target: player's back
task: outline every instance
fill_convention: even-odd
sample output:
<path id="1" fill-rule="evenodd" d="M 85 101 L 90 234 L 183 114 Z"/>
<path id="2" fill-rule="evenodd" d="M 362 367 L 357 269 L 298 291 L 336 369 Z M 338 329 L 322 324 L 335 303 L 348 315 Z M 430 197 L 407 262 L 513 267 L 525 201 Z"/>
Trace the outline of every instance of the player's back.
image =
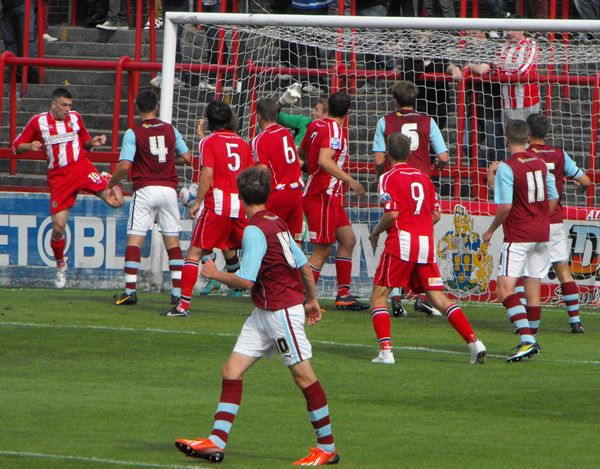
<path id="1" fill-rule="evenodd" d="M 562 223 L 563 217 L 561 202 L 563 192 L 563 188 L 565 173 L 565 154 L 564 150 L 547 145 L 537 144 L 531 144 L 528 149 L 537 156 L 544 160 L 549 170 L 553 175 L 555 179 L 555 183 L 559 198 L 555 209 L 551 215 L 551 223 Z"/>
<path id="2" fill-rule="evenodd" d="M 513 174 L 513 198 L 511 210 L 503 225 L 505 242 L 541 242 L 548 241 L 550 220 L 549 202 L 546 182 L 548 169 L 544 160 L 529 152 L 514 153 L 505 163 L 509 166 Z"/>
<path id="3" fill-rule="evenodd" d="M 301 146 L 307 155 L 308 163 L 308 172 L 309 176 L 304 193 L 306 195 L 318 195 L 324 192 L 329 195 L 343 196 L 345 188 L 342 182 L 321 168 L 319 164 L 319 156 L 321 148 L 327 148 L 335 151 L 333 160 L 339 168 L 345 171 L 347 170 L 348 158 L 347 130 L 342 128 L 337 121 L 331 118 L 327 117 L 318 121 L 314 121 L 309 125 Z"/>
<path id="4" fill-rule="evenodd" d="M 439 211 L 439 207 L 434 187 L 429 177 L 421 171 L 410 166 L 406 163 L 398 163 L 391 170 L 381 176 L 379 186 L 380 205 L 387 211 L 398 211 L 398 217 L 394 224 L 390 227 L 386 241 L 386 250 L 406 261 L 422 263 L 434 262 L 434 245 L 432 212 Z"/>
<path id="5" fill-rule="evenodd" d="M 255 305 L 264 309 L 275 310 L 287 308 L 304 302 L 304 289 L 292 250 L 293 238 L 289 233 L 288 228 L 283 220 L 271 212 L 265 210 L 257 213 L 249 220 L 249 226 L 255 226 L 261 230 L 265 237 L 267 246 L 255 283 L 252 289 L 252 298 Z"/>
<path id="6" fill-rule="evenodd" d="M 206 137 L 200 142 L 199 149 L 201 161 L 200 166 L 213 168 L 213 177 L 211 185 L 204 199 L 204 206 L 213 210 L 216 214 L 236 218 L 244 216 L 239 199 L 236 179 L 240 172 L 254 164 L 251 148 L 249 144 L 234 132 L 229 130 L 219 130 Z"/>
<path id="7" fill-rule="evenodd" d="M 134 191 L 150 185 L 168 186 L 176 190 L 178 183 L 178 177 L 175 166 L 175 152 L 176 139 L 175 130 L 173 126 L 156 118 L 145 120 L 132 128 L 135 136 L 136 148 L 132 168 L 132 178 Z"/>
<path id="8" fill-rule="evenodd" d="M 252 146 L 256 163 L 267 165 L 271 172 L 271 191 L 286 189 L 295 189 L 303 186 L 301 170 L 293 137 L 289 131 L 284 127 L 278 124 L 272 124 L 255 137 L 252 142 Z"/>
<path id="9" fill-rule="evenodd" d="M 389 135 L 399 132 L 406 136 L 410 139 L 411 145 L 410 150 L 411 152 L 407 161 L 409 165 L 422 171 L 427 175 L 431 175 L 430 141 L 431 123 L 431 117 L 424 113 L 406 110 L 408 111 L 396 111 L 385 116 L 385 131 L 384 135 L 386 142 Z M 386 170 L 390 166 L 389 159 L 386 158 Z"/>

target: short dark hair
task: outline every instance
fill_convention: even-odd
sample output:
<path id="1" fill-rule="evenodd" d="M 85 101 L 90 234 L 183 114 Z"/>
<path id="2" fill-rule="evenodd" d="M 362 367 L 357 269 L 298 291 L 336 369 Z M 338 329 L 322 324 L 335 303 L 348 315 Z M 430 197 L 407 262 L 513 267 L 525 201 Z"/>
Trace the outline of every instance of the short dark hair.
<path id="1" fill-rule="evenodd" d="M 206 107 L 206 117 L 208 121 L 208 130 L 213 131 L 224 129 L 229 130 L 234 130 L 234 125 L 233 113 L 229 105 L 221 101 L 213 101 Z"/>
<path id="2" fill-rule="evenodd" d="M 270 98 L 262 98 L 258 100 L 256 107 L 256 112 L 264 119 L 268 121 L 276 121 L 278 116 L 278 111 L 277 100 Z"/>
<path id="3" fill-rule="evenodd" d="M 403 80 L 404 81 L 398 81 L 394 86 L 392 90 L 392 94 L 394 98 L 397 102 L 399 106 L 414 106 L 418 95 L 418 89 L 416 85 L 412 82 Z"/>
<path id="4" fill-rule="evenodd" d="M 505 128 L 505 135 L 507 140 L 510 144 L 517 145 L 524 145 L 528 142 L 529 130 L 527 123 L 523 120 L 510 120 L 507 124 Z"/>
<path id="5" fill-rule="evenodd" d="M 265 204 L 269 195 L 271 186 L 270 173 L 267 169 L 251 166 L 240 173 L 236 179 L 240 197 L 246 205 L 258 205 Z"/>
<path id="6" fill-rule="evenodd" d="M 350 107 L 351 103 L 349 96 L 345 93 L 340 91 L 330 95 L 328 98 L 328 114 L 332 117 L 345 117 L 347 114 Z"/>
<path id="7" fill-rule="evenodd" d="M 390 134 L 387 140 L 387 150 L 389 155 L 391 159 L 398 162 L 405 162 L 410 154 L 410 150 L 411 142 L 409 138 L 400 132 L 396 132 L 391 134 Z"/>
<path id="8" fill-rule="evenodd" d="M 540 113 L 535 113 L 537 114 L 532 114 L 527 117 L 527 124 L 529 128 L 529 133 L 532 137 L 536 138 L 541 139 L 545 138 L 549 130 L 550 126 L 550 121 L 544 114 Z"/>
<path id="9" fill-rule="evenodd" d="M 59 98 L 61 98 L 72 99 L 72 95 L 69 90 L 63 87 L 59 87 L 54 90 L 51 95 L 51 100 L 53 101 Z"/>
<path id="10" fill-rule="evenodd" d="M 137 109 L 141 112 L 145 113 L 149 113 L 155 111 L 158 105 L 158 98 L 156 94 L 153 90 L 144 90 L 139 93 L 136 98 L 135 102 Z"/>

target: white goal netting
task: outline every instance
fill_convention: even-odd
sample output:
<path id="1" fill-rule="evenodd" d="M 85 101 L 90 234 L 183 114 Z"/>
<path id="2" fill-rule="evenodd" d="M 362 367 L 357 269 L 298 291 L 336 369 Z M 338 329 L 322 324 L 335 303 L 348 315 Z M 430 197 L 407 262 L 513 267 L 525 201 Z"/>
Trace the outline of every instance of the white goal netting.
<path id="1" fill-rule="evenodd" d="M 515 101 L 533 102 L 552 120 L 547 144 L 562 148 L 594 179 L 597 173 L 598 119 L 598 91 L 600 67 L 600 35 L 583 32 L 505 32 L 497 30 L 435 30 L 282 26 L 218 26 L 193 23 L 180 26 L 177 61 L 184 67 L 175 71 L 172 120 L 197 154 L 196 121 L 203 116 L 205 107 L 212 99 L 223 99 L 233 107 L 241 136 L 249 140 L 259 132 L 254 114 L 256 101 L 262 97 L 279 97 L 293 82 L 302 84 L 302 96 L 295 105 L 282 108 L 283 117 L 309 116 L 320 98 L 334 91 L 346 91 L 353 101 L 347 127 L 350 146 L 349 172 L 368 188 L 365 198 L 349 192 L 346 205 L 358 239 L 354 255 L 353 280 L 357 293 L 368 295 L 379 253 L 369 248 L 368 231 L 379 220 L 372 146 L 378 119 L 395 110 L 390 88 L 400 79 L 414 81 L 420 90 L 415 109 L 430 115 L 439 125 L 450 155 L 450 165 L 440 172 L 434 171 L 433 179 L 447 214 L 436 228 L 439 261 L 449 291 L 462 299 L 491 300 L 501 235 L 496 234 L 495 245 L 485 246 L 479 235 L 488 227 L 492 196 L 485 186 L 485 172 L 491 162 L 505 160 L 503 113 L 509 94 Z M 591 287 L 591 303 L 600 253 L 593 212 L 599 197 L 594 189 L 582 193 L 570 182 L 565 184 L 563 204 L 569 208 L 565 227 L 570 236 L 573 271 L 581 285 Z M 319 286 L 322 295 L 333 296 L 335 289 L 335 270 L 332 263 L 325 266 Z M 551 271 L 545 301 L 556 301 L 554 278 Z M 187 183 L 193 179 L 190 169 L 184 175 Z"/>

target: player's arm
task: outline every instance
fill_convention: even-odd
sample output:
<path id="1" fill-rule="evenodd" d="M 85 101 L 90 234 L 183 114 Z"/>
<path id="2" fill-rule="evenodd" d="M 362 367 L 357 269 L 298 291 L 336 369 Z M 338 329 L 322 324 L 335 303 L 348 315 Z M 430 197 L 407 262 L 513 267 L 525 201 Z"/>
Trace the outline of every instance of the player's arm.
<path id="1" fill-rule="evenodd" d="M 573 159 L 564 151 L 564 174 L 568 177 L 574 180 L 577 188 L 585 193 L 592 183 L 591 179 L 587 176 L 583 170 L 578 167 Z"/>
<path id="2" fill-rule="evenodd" d="M 302 115 L 294 115 L 282 112 L 279 112 L 277 119 L 277 122 L 282 125 L 295 131 L 295 135 L 294 140 L 297 147 L 299 146 L 303 140 L 307 130 L 308 125 L 313 121 L 309 117 Z"/>
<path id="3" fill-rule="evenodd" d="M 255 283 L 262 261 L 267 249 L 267 241 L 262 231 L 255 226 L 250 225 L 245 228 L 242 240 L 242 259 L 240 265 L 240 269 L 234 273 L 223 271 L 218 271 L 214 262 L 210 259 L 203 261 L 202 271 L 202 275 L 209 279 L 213 279 L 230 287 L 236 289 L 251 289 Z"/>
<path id="4" fill-rule="evenodd" d="M 12 148 L 14 153 L 19 154 L 23 153 L 27 151 L 36 151 L 41 150 L 43 145 L 41 141 L 39 140 L 40 136 L 34 129 L 34 118 L 32 118 L 27 124 L 21 133 L 17 137 L 13 143 Z"/>
<path id="5" fill-rule="evenodd" d="M 174 128 L 175 136 L 175 152 L 177 156 L 174 158 L 175 164 L 180 165 L 190 165 L 192 160 L 192 156 L 182 136 L 178 130 Z"/>
<path id="6" fill-rule="evenodd" d="M 487 170 L 487 185 L 489 190 L 492 191 L 494 190 L 495 182 L 495 178 L 497 169 L 500 163 L 498 162 L 492 162 L 489 166 Z"/>
<path id="7" fill-rule="evenodd" d="M 435 168 L 439 170 L 444 168 L 449 162 L 449 153 L 438 125 L 432 117 L 430 125 L 430 145 L 436 155 L 436 159 L 434 163 Z"/>
<path id="8" fill-rule="evenodd" d="M 84 149 L 88 151 L 92 149 L 106 144 L 107 139 L 106 135 L 103 134 L 92 137 L 90 135 L 86 128 L 80 115 L 78 115 L 79 118 L 80 128 L 78 132 L 79 138 L 83 145 Z"/>
<path id="9" fill-rule="evenodd" d="M 304 286 L 305 298 L 304 307 L 308 325 L 313 325 L 321 319 L 321 309 L 317 297 L 314 276 L 306 257 L 298 245 L 289 236 L 290 246 L 296 265 L 300 272 L 302 281 Z"/>
<path id="10" fill-rule="evenodd" d="M 358 195 L 362 195 L 366 192 L 364 186 L 350 175 L 337 166 L 337 165 L 334 161 L 336 150 L 329 148 L 320 148 L 318 160 L 319 167 L 339 180 L 349 184 L 350 188 L 355 191 Z"/>
<path id="11" fill-rule="evenodd" d="M 385 160 L 386 144 L 384 136 L 385 132 L 385 119 L 381 117 L 378 121 L 373 141 L 372 151 L 374 156 L 374 167 L 377 179 L 384 173 Z"/>
<path id="12" fill-rule="evenodd" d="M 119 183 L 122 179 L 126 177 L 133 163 L 136 151 L 136 142 L 135 135 L 132 129 L 128 129 L 125 133 L 123 137 L 119 159 L 119 161 L 112 175 L 107 187 L 112 190 L 115 185 Z"/>
<path id="13" fill-rule="evenodd" d="M 494 186 L 495 186 L 494 201 L 498 205 L 496 213 L 492 222 L 487 231 L 482 234 L 482 238 L 484 242 L 488 243 L 491 239 L 494 233 L 502 224 L 508 216 L 512 208 L 513 197 L 514 177 L 512 170 L 508 165 L 501 163 L 498 167 L 496 174 Z"/>
<path id="14" fill-rule="evenodd" d="M 373 248 L 377 247 L 380 235 L 388 230 L 396 221 L 398 217 L 399 213 L 398 211 L 385 211 L 382 217 L 378 223 L 373 229 L 370 234 L 369 239 Z"/>
<path id="15" fill-rule="evenodd" d="M 189 210 L 189 217 L 193 219 L 196 215 L 199 210 L 203 200 L 211 185 L 213 180 L 214 175 L 214 171 L 212 167 L 208 166 L 202 166 L 201 171 L 199 175 L 198 182 L 198 188 L 196 198 L 193 205 Z"/>
<path id="16" fill-rule="evenodd" d="M 555 178 L 553 174 L 548 169 L 546 177 L 546 181 L 547 191 L 549 203 L 549 210 L 552 214 L 558 203 L 559 195 L 555 183 Z"/>

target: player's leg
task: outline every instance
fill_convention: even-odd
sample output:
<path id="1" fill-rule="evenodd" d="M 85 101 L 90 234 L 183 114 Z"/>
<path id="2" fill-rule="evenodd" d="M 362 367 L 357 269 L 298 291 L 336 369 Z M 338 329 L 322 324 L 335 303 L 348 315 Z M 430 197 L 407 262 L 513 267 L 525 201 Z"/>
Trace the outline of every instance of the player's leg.
<path id="1" fill-rule="evenodd" d="M 313 242 L 313 250 L 308 260 L 310 266 L 312 271 L 315 282 L 316 284 L 319 278 L 321 270 L 327 259 L 331 253 L 332 249 L 332 244 L 328 244 L 318 243 Z"/>
<path id="2" fill-rule="evenodd" d="M 529 254 L 524 270 L 523 283 L 525 291 L 526 307 L 527 316 L 532 334 L 536 335 L 539 329 L 541 320 L 541 306 L 540 291 L 541 279 L 547 275 L 550 265 L 550 258 L 548 242 L 538 242 L 534 247 Z M 541 349 L 537 345 L 537 352 Z"/>
<path id="3" fill-rule="evenodd" d="M 243 375 L 259 358 L 245 355 L 234 350 L 222 368 L 222 377 L 221 394 L 214 418 L 212 429 L 209 438 L 185 439 L 178 439 L 175 444 L 178 449 L 190 457 L 199 458 L 218 463 L 223 460 L 228 438 L 241 403 L 243 388 Z"/>
<path id="4" fill-rule="evenodd" d="M 133 305 L 137 304 L 137 278 L 141 260 L 141 249 L 145 240 L 145 234 L 128 234 L 127 239 L 127 244 L 125 254 L 124 266 L 125 282 L 125 291 L 120 295 L 114 295 L 115 305 Z"/>
<path id="5" fill-rule="evenodd" d="M 337 227 L 335 233 L 336 239 L 338 243 L 335 262 L 338 285 L 338 290 L 336 298 L 336 308 L 348 310 L 364 310 L 368 308 L 368 304 L 358 301 L 351 292 L 352 255 L 354 247 L 356 243 L 356 238 L 343 207 L 339 206 L 336 218 L 337 222 Z"/>
<path id="6" fill-rule="evenodd" d="M 190 244 L 186 254 L 186 258 L 183 265 L 181 276 L 181 294 L 178 303 L 164 315 L 172 317 L 188 317 L 191 301 L 193 289 L 198 279 L 200 259 L 211 252 L 194 245 Z"/>
<path id="7" fill-rule="evenodd" d="M 335 227 L 331 222 L 330 208 L 331 202 L 331 197 L 327 196 L 310 196 L 303 198 L 303 209 L 306 216 L 309 234 L 309 238 L 312 245 L 313 249 L 308 261 L 312 271 L 315 283 L 317 283 L 323 266 L 331 253 L 332 245 L 335 241 Z"/>
<path id="8" fill-rule="evenodd" d="M 179 241 L 180 225 L 180 217 L 177 193 L 175 189 L 168 187 L 158 187 L 157 192 L 156 205 L 158 222 L 167 254 L 172 286 L 170 298 L 170 302 L 173 306 L 177 304 L 181 295 L 181 284 L 182 272 L 184 261 Z"/>
<path id="9" fill-rule="evenodd" d="M 66 241 L 65 234 L 64 234 L 66 227 L 70 208 L 59 211 L 51 215 L 53 226 L 50 243 L 55 259 L 57 268 L 56 272 L 55 283 L 56 288 L 65 288 L 66 284 L 66 272 L 67 268 L 65 259 L 64 258 L 64 253 Z"/>
<path id="10" fill-rule="evenodd" d="M 584 333 L 579 313 L 579 289 L 573 278 L 569 262 L 569 249 L 566 234 L 562 223 L 554 223 L 550 225 L 550 240 L 549 245 L 550 259 L 554 270 L 561 284 L 561 288 L 562 298 L 566 306 L 567 312 L 569 316 L 569 324 L 573 333 Z"/>
<path id="11" fill-rule="evenodd" d="M 179 241 L 179 236 L 167 236 L 163 235 L 163 239 L 169 260 L 168 262 L 170 273 L 172 289 L 171 290 L 171 304 L 177 304 L 181 296 L 182 269 L 183 271 L 184 260 Z"/>
<path id="12" fill-rule="evenodd" d="M 572 275 L 571 268 L 568 262 L 564 261 L 565 262 L 558 262 L 553 264 L 553 268 L 561 284 L 561 288 L 562 298 L 566 306 L 569 317 L 569 323 L 572 333 L 583 333 L 584 331 L 579 312 L 579 289 Z"/>
<path id="13" fill-rule="evenodd" d="M 391 288 L 386 286 L 380 285 L 381 281 L 375 279 L 370 300 L 371 312 L 371 316 L 374 330 L 377 337 L 380 348 L 379 355 L 372 360 L 373 363 L 390 364 L 396 363 L 392 351 L 391 328 L 390 314 L 387 305 L 387 301 Z"/>

